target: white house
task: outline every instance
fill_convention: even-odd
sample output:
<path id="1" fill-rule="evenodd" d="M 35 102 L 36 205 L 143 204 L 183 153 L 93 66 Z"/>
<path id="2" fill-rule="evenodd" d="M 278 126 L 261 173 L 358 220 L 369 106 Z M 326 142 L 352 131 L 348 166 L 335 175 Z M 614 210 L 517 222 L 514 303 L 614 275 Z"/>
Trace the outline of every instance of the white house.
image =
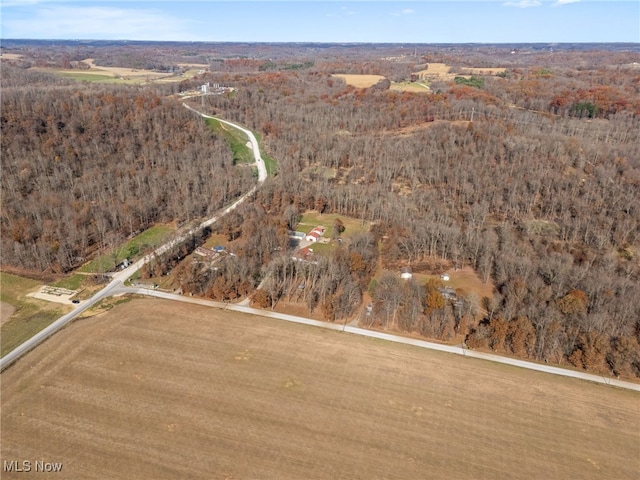
<path id="1" fill-rule="evenodd" d="M 412 278 L 412 271 L 410 267 L 403 267 L 401 270 L 401 278 L 407 280 Z"/>
<path id="2" fill-rule="evenodd" d="M 323 226 L 317 226 L 306 235 L 305 239 L 310 242 L 314 242 L 314 243 L 318 241 L 318 239 L 324 235 L 325 229 Z"/>

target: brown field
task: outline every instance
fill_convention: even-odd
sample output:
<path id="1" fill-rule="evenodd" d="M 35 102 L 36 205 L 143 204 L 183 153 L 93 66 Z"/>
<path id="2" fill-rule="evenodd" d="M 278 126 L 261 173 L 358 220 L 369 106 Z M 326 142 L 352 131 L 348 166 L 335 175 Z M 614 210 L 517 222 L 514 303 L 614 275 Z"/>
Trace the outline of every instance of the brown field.
<path id="1" fill-rule="evenodd" d="M 126 78 L 143 78 L 156 79 L 168 76 L 168 73 L 156 72 L 151 70 L 139 69 L 134 69 L 122 67 L 114 67 L 98 66 L 94 64 L 94 59 L 87 59 L 82 61 L 90 66 L 90 70 L 82 70 L 81 73 L 92 73 L 104 75 L 105 74 L 113 74 L 114 76 Z"/>
<path id="2" fill-rule="evenodd" d="M 341 78 L 349 85 L 359 88 L 366 88 L 370 87 L 374 85 L 379 81 L 385 78 L 385 77 L 378 75 L 371 75 L 349 74 L 334 74 L 333 77 Z"/>
<path id="3" fill-rule="evenodd" d="M 506 71 L 506 68 L 499 67 L 483 68 L 464 67 L 460 69 L 460 74 L 451 73 L 451 69 L 452 67 L 443 63 L 429 63 L 426 69 L 414 73 L 421 78 L 429 78 L 443 80 L 452 80 L 455 76 L 476 75 L 495 75 Z"/>
<path id="4" fill-rule="evenodd" d="M 24 56 L 20 54 L 6 53 L 0 53 L 0 59 L 13 60 L 17 60 L 22 58 Z"/>
<path id="5" fill-rule="evenodd" d="M 636 393 L 570 379 L 294 324 L 202 307 L 152 300 L 134 300 L 97 317 L 79 321 L 61 331 L 2 374 L 1 455 L 4 460 L 63 462 L 63 471 L 54 478 L 245 479 L 422 478 L 483 479 L 637 478 L 640 467 L 640 396 Z M 3 473 L 2 479 L 42 477 L 33 473 Z"/>
<path id="6" fill-rule="evenodd" d="M 15 311 L 16 309 L 14 306 L 8 303 L 4 302 L 0 302 L 0 325 L 2 325 L 9 320 Z"/>
<path id="7" fill-rule="evenodd" d="M 429 63 L 426 69 L 416 73 L 422 74 L 437 75 L 445 75 L 449 73 L 452 67 L 443 63 Z"/>
<path id="8" fill-rule="evenodd" d="M 190 77 L 194 76 L 198 73 L 198 69 L 192 69 L 185 73 L 185 76 L 175 75 L 165 72 L 158 72 L 150 70 L 119 67 L 96 66 L 93 59 L 85 59 L 82 62 L 88 65 L 90 69 L 58 69 L 34 67 L 32 69 L 53 73 L 67 77 L 75 78 L 79 80 L 86 80 L 113 83 L 127 83 L 136 84 L 152 82 L 175 82 L 184 80 L 185 77 Z"/>
<path id="9" fill-rule="evenodd" d="M 470 267 L 465 267 L 458 270 L 450 269 L 445 272 L 450 276 L 450 280 L 446 282 L 442 282 L 443 286 L 447 286 L 456 289 L 460 289 L 466 292 L 472 292 L 477 295 L 478 301 L 485 297 L 492 297 L 494 289 L 492 281 L 485 283 L 480 279 L 475 271 Z M 430 279 L 440 280 L 440 275 L 414 274 L 415 280 L 425 282 Z"/>

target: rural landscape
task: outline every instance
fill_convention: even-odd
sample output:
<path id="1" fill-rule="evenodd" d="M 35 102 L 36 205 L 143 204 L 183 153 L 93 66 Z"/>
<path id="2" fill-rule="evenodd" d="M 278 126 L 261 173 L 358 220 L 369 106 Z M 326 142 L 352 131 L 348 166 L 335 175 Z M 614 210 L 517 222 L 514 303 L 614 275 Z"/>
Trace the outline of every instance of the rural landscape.
<path id="1" fill-rule="evenodd" d="M 2 478 L 31 478 L 18 468 L 25 459 L 65 463 L 57 478 L 159 478 L 635 478 L 640 470 L 640 54 L 638 44 L 392 44 L 144 42 L 3 40 L 1 51 L 1 234 Z M 457 350 L 454 355 L 400 343 L 404 339 Z M 501 363 L 463 357 L 473 351 Z"/>

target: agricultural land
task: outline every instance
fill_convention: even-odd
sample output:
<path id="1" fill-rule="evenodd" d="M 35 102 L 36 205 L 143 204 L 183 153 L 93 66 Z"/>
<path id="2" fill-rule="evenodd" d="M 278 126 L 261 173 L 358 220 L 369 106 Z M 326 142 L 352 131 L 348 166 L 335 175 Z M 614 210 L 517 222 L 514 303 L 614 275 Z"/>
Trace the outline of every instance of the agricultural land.
<path id="1" fill-rule="evenodd" d="M 194 478 L 218 479 L 241 478 L 456 478 L 497 479 L 528 478 L 633 478 L 639 470 L 640 424 L 637 393 L 592 384 L 294 324 L 218 310 L 154 300 L 131 300 L 104 314 L 72 324 L 2 374 L 1 458 L 41 459 L 64 464 L 56 478 L 121 478 Z M 36 478 L 34 473 L 4 473 L 3 478 Z"/>

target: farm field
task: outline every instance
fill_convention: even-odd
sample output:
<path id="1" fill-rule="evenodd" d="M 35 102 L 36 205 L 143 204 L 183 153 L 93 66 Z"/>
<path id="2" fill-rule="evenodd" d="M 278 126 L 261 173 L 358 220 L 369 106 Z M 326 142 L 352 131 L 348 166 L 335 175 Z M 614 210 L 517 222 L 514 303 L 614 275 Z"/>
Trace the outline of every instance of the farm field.
<path id="1" fill-rule="evenodd" d="M 384 79 L 386 77 L 379 75 L 350 74 L 334 74 L 333 77 L 341 78 L 349 85 L 359 88 L 366 88 L 370 87 L 374 85 L 379 81 Z"/>
<path id="2" fill-rule="evenodd" d="M 99 66 L 95 64 L 93 59 L 86 59 L 82 61 L 89 66 L 89 69 L 82 70 L 76 69 L 57 69 L 34 67 L 35 70 L 47 71 L 65 77 L 81 81 L 122 84 L 139 84 L 155 82 L 179 82 L 186 78 L 190 78 L 198 74 L 201 68 L 192 68 L 187 70 L 184 75 L 174 75 L 170 73 L 143 69 L 135 69 L 123 67 L 115 67 Z M 11 54 L 4 54 L 2 58 L 13 59 L 17 59 L 15 55 L 10 57 Z M 180 64 L 181 67 L 190 66 L 187 64 Z M 194 67 L 199 67 L 199 65 L 194 65 Z"/>
<path id="3" fill-rule="evenodd" d="M 63 468 L 56 478 L 117 478 L 264 478 L 492 478 L 634 478 L 640 468 L 640 415 L 638 394 L 583 382 L 310 327 L 195 306 L 137 298 L 102 315 L 74 323 L 2 373 L 1 454 L 3 459 L 61 461 Z M 28 478 L 35 473 L 5 473 L 2 478 Z"/>

